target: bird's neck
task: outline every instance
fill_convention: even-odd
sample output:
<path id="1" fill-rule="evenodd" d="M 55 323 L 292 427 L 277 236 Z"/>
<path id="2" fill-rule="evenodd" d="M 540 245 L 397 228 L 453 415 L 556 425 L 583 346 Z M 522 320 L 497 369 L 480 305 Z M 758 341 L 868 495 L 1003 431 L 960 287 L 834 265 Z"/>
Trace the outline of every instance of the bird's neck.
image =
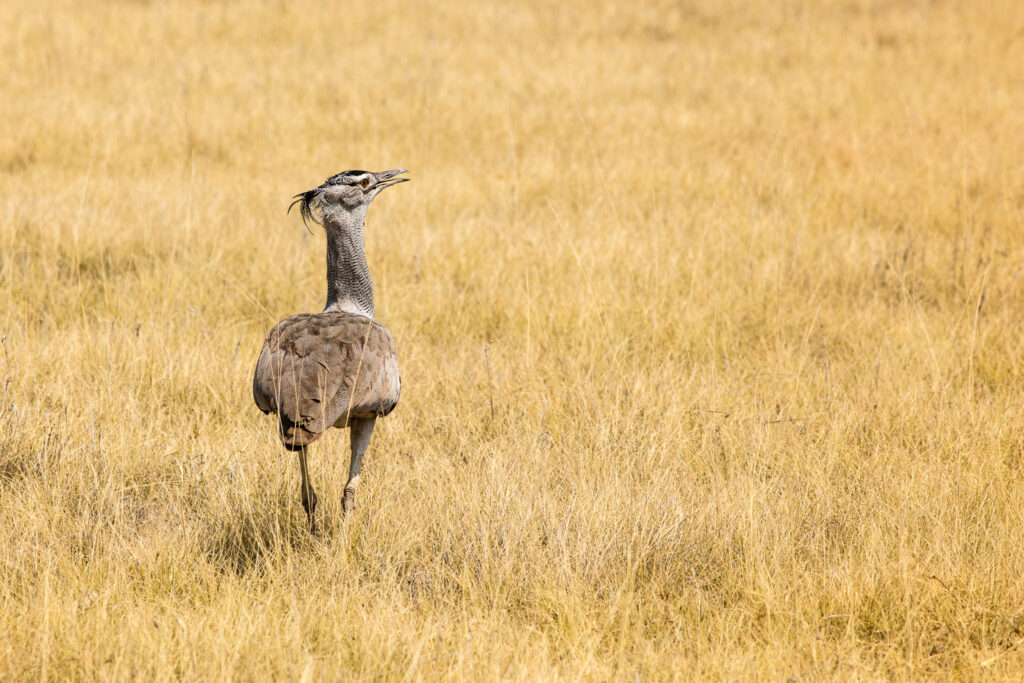
<path id="1" fill-rule="evenodd" d="M 339 311 L 355 313 L 374 318 L 373 286 L 366 258 L 363 233 L 365 211 L 361 215 L 345 212 L 340 215 L 323 216 L 327 239 L 327 301 L 324 312 L 334 312 Z"/>

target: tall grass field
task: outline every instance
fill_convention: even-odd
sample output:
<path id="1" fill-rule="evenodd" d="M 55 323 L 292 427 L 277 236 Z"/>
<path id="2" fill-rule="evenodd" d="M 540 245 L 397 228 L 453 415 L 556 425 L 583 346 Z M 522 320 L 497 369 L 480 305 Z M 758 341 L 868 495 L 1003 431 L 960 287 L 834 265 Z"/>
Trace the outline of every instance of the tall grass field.
<path id="1" fill-rule="evenodd" d="M 648 2 L 257 1 L 97 2 L 5 0 L 0 11 L 0 680 L 881 680 L 1024 679 L 1024 3 L 930 0 L 652 0 Z M 342 517 L 349 433 L 332 429 L 310 452 L 322 528 L 311 535 L 300 500 L 299 464 L 251 400 L 251 374 L 267 331 L 285 316 L 324 308 L 324 231 L 285 211 L 292 196 L 345 169 L 409 169 L 412 182 L 385 191 L 370 208 L 365 235 L 378 315 L 396 338 L 402 371 L 402 402 L 377 428 L 364 462 L 357 510 Z"/>

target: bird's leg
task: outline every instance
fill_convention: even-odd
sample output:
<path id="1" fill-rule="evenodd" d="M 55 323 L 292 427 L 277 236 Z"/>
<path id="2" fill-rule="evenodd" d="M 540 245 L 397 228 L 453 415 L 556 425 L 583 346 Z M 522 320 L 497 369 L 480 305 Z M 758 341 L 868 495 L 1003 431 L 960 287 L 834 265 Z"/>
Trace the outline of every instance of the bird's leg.
<path id="1" fill-rule="evenodd" d="M 349 477 L 344 490 L 343 507 L 345 513 L 350 512 L 355 506 L 356 491 L 358 486 L 361 463 L 362 458 L 368 446 L 375 423 L 375 418 L 352 418 L 350 422 L 350 438 L 351 456 Z"/>
<path id="2" fill-rule="evenodd" d="M 306 510 L 311 532 L 315 532 L 315 526 L 314 513 L 317 502 L 317 497 L 313 489 L 309 478 L 307 458 L 308 452 L 307 447 L 302 447 L 299 451 L 299 456 L 301 475 L 301 497 L 304 509 Z"/>

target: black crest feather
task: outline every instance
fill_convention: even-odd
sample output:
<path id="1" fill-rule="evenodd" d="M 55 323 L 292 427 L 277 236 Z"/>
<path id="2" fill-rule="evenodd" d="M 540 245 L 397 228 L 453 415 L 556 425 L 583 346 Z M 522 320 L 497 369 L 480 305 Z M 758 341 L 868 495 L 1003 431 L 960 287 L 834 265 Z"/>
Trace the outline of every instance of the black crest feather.
<path id="1" fill-rule="evenodd" d="M 345 179 L 369 174 L 368 172 L 360 170 L 349 170 L 334 175 L 329 178 L 323 185 L 332 185 L 345 184 Z"/>
<path id="2" fill-rule="evenodd" d="M 321 224 L 313 209 L 313 202 L 321 188 L 315 188 L 298 194 L 293 197 L 293 201 L 288 208 L 288 214 L 297 203 L 299 206 L 300 214 L 304 224 L 308 228 L 308 222 L 311 221 L 317 224 Z"/>

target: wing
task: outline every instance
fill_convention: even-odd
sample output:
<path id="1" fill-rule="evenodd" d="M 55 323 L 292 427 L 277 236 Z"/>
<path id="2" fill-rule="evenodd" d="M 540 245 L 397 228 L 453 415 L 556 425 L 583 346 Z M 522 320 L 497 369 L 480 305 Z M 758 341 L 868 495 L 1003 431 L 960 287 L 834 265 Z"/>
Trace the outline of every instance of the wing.
<path id="1" fill-rule="evenodd" d="M 334 312 L 321 314 L 301 314 L 282 321 L 269 334 L 260 355 L 253 380 L 253 394 L 257 406 L 265 412 L 276 412 L 280 418 L 281 437 L 286 447 L 297 448 L 312 442 L 332 425 L 344 426 L 348 418 L 386 415 L 394 409 L 399 397 L 400 382 L 396 351 L 392 337 L 383 325 L 361 315 Z"/>

